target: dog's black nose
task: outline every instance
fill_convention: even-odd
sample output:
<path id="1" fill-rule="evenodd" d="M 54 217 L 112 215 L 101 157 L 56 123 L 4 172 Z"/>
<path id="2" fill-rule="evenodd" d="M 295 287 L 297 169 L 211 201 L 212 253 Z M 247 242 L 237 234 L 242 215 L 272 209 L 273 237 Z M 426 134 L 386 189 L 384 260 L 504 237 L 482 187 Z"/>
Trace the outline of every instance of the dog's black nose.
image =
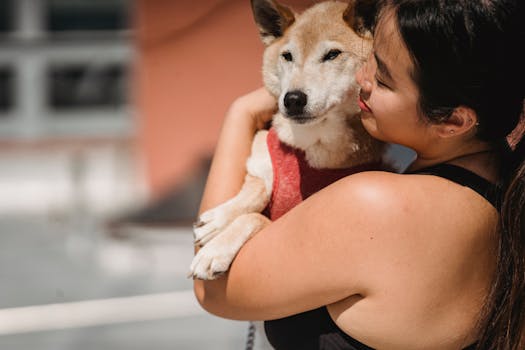
<path id="1" fill-rule="evenodd" d="M 300 115 L 304 113 L 304 108 L 307 103 L 307 95 L 301 91 L 297 90 L 286 93 L 284 97 L 284 105 L 289 116 L 293 116 Z"/>

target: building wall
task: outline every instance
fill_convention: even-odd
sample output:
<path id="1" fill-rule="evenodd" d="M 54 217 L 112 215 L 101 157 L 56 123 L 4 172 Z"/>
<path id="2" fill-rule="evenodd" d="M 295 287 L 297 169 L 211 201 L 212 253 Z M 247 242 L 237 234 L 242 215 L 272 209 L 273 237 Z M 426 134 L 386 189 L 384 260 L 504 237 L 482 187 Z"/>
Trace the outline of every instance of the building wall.
<path id="1" fill-rule="evenodd" d="M 211 156 L 216 142 L 222 119 L 231 101 L 238 96 L 262 85 L 261 70 L 263 47 L 254 23 L 249 0 L 209 0 L 187 1 L 159 0 L 137 0 L 138 51 L 137 82 L 136 90 L 139 115 L 139 141 L 145 162 L 149 184 L 153 195 L 160 195 L 166 190 L 184 183 L 200 165 L 203 159 Z M 296 9 L 301 9 L 315 1 L 309 0 L 282 1 Z"/>
<path id="2" fill-rule="evenodd" d="M 109 215 L 139 206 L 147 196 L 134 140 L 136 132 L 134 102 L 128 97 L 129 69 L 134 63 L 133 32 L 128 19 L 132 12 L 133 0 L 106 0 L 102 1 L 82 0 L 0 0 L 0 194 L 0 216 L 8 214 L 41 214 L 62 217 L 78 212 Z"/>

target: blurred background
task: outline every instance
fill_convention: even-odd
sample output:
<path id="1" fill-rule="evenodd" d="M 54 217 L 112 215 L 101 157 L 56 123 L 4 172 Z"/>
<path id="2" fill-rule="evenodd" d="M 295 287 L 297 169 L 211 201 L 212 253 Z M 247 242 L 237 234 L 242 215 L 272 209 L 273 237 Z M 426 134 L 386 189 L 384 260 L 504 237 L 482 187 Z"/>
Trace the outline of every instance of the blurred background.
<path id="1" fill-rule="evenodd" d="M 262 49 L 247 0 L 0 0 L 0 349 L 243 349 L 247 332 L 246 323 L 219 319 L 205 313 L 193 298 L 191 281 L 185 276 L 193 254 L 190 224 L 195 217 L 208 165 L 225 111 L 235 97 L 259 86 Z"/>
<path id="2" fill-rule="evenodd" d="M 203 312 L 193 298 L 191 281 L 185 277 L 193 252 L 190 225 L 194 218 L 223 115 L 233 98 L 261 86 L 260 68 L 263 51 L 247 0 L 0 0 L 0 349 L 7 349 L 218 349 L 243 349 L 247 331 L 246 323 L 219 319 Z M 315 2 L 311 0 L 283 0 L 298 11 Z"/>

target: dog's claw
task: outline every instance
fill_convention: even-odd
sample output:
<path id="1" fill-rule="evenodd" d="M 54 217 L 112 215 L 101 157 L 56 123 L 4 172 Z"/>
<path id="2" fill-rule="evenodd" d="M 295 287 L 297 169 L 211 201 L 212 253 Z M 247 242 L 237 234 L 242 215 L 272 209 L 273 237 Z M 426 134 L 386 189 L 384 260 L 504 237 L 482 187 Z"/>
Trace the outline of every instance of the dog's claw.
<path id="1" fill-rule="evenodd" d="M 227 272 L 225 271 L 216 271 L 212 272 L 212 274 L 211 279 L 215 279 L 221 276 Z"/>
<path id="2" fill-rule="evenodd" d="M 198 228 L 203 226 L 204 224 L 205 226 L 205 222 L 203 222 L 199 217 L 193 224 L 193 228 Z"/>
<path id="3" fill-rule="evenodd" d="M 224 212 L 224 207 L 220 206 L 216 208 L 206 212 L 200 215 L 198 219 L 194 222 L 193 227 L 194 244 L 197 245 L 202 246 L 204 245 L 218 234 L 228 223 L 228 219 L 221 215 L 220 214 Z"/>
<path id="4" fill-rule="evenodd" d="M 200 238 L 195 239 L 194 241 L 194 245 L 198 247 L 202 247 L 208 243 L 211 240 L 218 234 L 218 232 L 214 232 L 210 234 L 208 234 Z"/>

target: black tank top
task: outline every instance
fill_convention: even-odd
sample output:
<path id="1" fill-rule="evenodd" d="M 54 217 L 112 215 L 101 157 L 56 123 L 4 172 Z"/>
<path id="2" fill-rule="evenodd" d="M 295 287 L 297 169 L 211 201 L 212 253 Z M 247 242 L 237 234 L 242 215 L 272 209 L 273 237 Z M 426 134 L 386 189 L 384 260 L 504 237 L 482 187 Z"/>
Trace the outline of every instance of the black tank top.
<path id="1" fill-rule="evenodd" d="M 280 319 L 265 322 L 265 331 L 270 344 L 277 350 L 374 350 L 374 349 L 354 339 L 345 333 L 334 323 L 325 306 L 317 309 Z M 484 197 L 494 206 L 498 209 L 501 192 L 498 187 L 473 172 L 460 167 L 448 164 L 440 164 L 412 172 L 409 174 L 425 174 L 439 176 L 472 189 Z M 477 344 L 473 344 L 463 350 L 474 350 Z"/>

